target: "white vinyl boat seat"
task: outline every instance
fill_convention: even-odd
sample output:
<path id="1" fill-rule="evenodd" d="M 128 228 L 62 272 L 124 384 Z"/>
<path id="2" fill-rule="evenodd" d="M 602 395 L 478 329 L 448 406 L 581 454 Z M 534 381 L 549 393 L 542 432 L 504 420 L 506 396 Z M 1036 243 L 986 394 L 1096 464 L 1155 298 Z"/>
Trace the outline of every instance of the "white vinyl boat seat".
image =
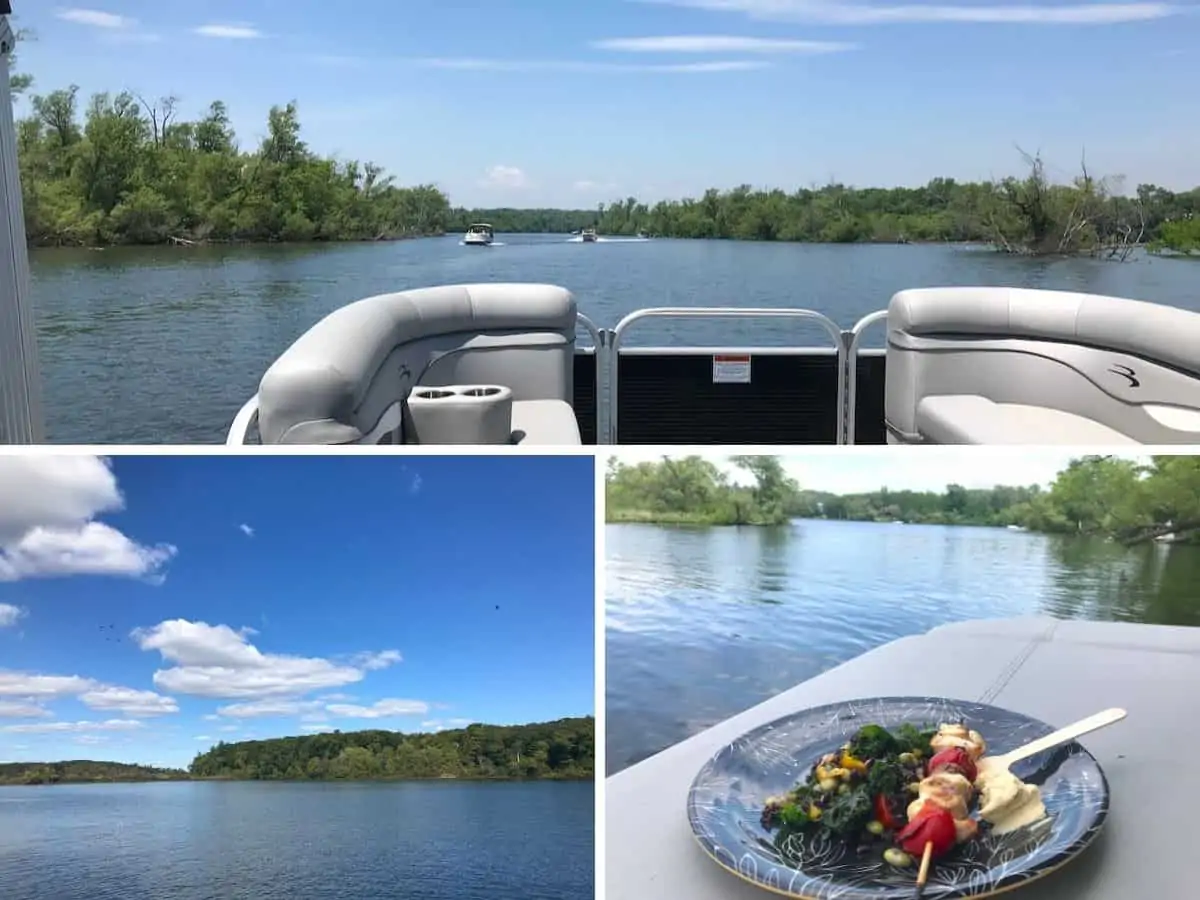
<path id="1" fill-rule="evenodd" d="M 885 398 L 885 417 L 889 443 L 1030 444 L 1200 444 L 1200 314 L 1131 300 L 1065 292 L 1000 288 L 937 288 L 899 292 L 889 303 Z"/>
<path id="2" fill-rule="evenodd" d="M 978 445 L 1035 443 L 1030 436 L 1037 436 L 1036 443 L 1050 445 L 1107 445 L 1138 444 L 1133 439 L 1098 422 L 1059 410 L 1022 404 L 996 403 L 985 397 L 963 394 L 924 397 L 918 405 L 916 419 L 917 431 L 926 442 L 938 444 L 974 444 Z"/>
<path id="3" fill-rule="evenodd" d="M 374 296 L 335 310 L 298 338 L 264 374 L 258 392 L 258 427 L 263 444 L 364 444 L 413 442 L 414 435 L 406 433 L 404 403 L 415 385 L 490 384 L 510 388 L 514 404 L 555 400 L 560 406 L 520 407 L 526 441 L 558 443 L 568 436 L 562 407 L 572 408 L 576 316 L 576 300 L 565 288 L 541 284 L 477 284 L 431 288 Z M 575 443 L 580 443 L 572 412 Z"/>
<path id="4" fill-rule="evenodd" d="M 514 443 L 539 446 L 566 446 L 581 445 L 582 441 L 577 419 L 571 404 L 558 400 L 528 400 L 514 402 L 512 409 L 512 423 Z"/>

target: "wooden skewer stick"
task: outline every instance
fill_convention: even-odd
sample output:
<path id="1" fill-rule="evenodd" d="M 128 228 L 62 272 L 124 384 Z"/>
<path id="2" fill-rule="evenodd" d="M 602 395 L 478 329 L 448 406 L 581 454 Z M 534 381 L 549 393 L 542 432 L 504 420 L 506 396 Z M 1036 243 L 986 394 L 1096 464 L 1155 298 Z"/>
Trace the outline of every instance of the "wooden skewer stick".
<path id="1" fill-rule="evenodd" d="M 928 878 L 932 857 L 933 843 L 929 841 L 925 843 L 921 862 L 916 881 L 916 890 L 914 896 L 915 900 L 919 900 L 923 894 L 923 890 Z"/>

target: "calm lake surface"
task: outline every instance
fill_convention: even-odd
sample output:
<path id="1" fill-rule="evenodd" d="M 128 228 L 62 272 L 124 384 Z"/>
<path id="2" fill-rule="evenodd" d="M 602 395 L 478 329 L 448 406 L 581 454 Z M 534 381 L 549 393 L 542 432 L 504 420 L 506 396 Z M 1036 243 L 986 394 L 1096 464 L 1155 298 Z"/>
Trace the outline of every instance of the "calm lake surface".
<path id="1" fill-rule="evenodd" d="M 537 281 L 561 284 L 575 292 L 582 311 L 601 327 L 613 327 L 627 312 L 651 306 L 790 306 L 817 309 L 845 327 L 885 305 L 897 289 L 945 285 L 1000 285 L 1063 289 L 1110 294 L 1200 310 L 1200 268 L 1185 261 L 1144 258 L 1123 265 L 1084 260 L 1035 261 L 1006 258 L 985 250 L 948 246 L 848 246 L 621 239 L 587 245 L 557 236 L 501 236 L 502 246 L 481 249 L 461 247 L 458 236 L 387 244 L 257 248 L 43 250 L 32 253 L 33 292 L 38 311 L 48 438 L 56 442 L 95 443 L 221 442 L 236 411 L 255 391 L 264 369 L 297 337 L 331 310 L 373 294 L 440 284 L 495 281 Z M 722 321 L 648 322 L 630 334 L 629 344 L 824 345 L 824 335 L 811 325 Z M 882 346 L 882 326 L 865 345 Z"/>
<path id="2" fill-rule="evenodd" d="M 0 789 L 0 895 L 7 900 L 479 900 L 591 900 L 594 895 L 593 784 L 460 784 L 268 783 L 264 782 L 69 786 Z"/>
<path id="3" fill-rule="evenodd" d="M 1200 546 L 1152 544 L 1128 549 L 1098 540 L 1053 537 L 998 529 L 815 521 L 803 520 L 784 527 L 691 529 L 633 525 L 606 526 L 607 653 L 606 684 L 607 770 L 611 774 L 878 645 L 954 621 L 1032 615 L 1173 625 L 1200 625 Z"/>

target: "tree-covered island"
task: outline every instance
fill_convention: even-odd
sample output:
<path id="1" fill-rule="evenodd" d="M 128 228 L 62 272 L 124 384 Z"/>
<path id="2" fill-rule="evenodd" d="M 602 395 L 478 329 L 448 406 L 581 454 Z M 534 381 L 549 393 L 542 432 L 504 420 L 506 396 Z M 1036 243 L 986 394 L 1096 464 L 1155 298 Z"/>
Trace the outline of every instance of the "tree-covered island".
<path id="1" fill-rule="evenodd" d="M 589 716 L 516 726 L 474 724 L 462 729 L 410 734 L 380 730 L 320 733 L 302 736 L 218 744 L 195 757 L 187 772 L 108 762 L 0 763 L 0 785 L 185 780 L 410 780 L 439 779 L 492 780 L 592 780 L 594 776 L 594 718 Z"/>
<path id="2" fill-rule="evenodd" d="M 1196 542 L 1200 537 L 1200 456 L 1155 456 L 1146 464 L 1110 456 L 1086 456 L 1073 460 L 1049 486 L 1003 486 L 982 490 L 951 484 L 941 493 L 882 488 L 869 493 L 841 495 L 801 487 L 786 472 L 778 457 L 731 457 L 734 466 L 748 476 L 749 485 L 739 484 L 709 459 L 693 456 L 630 465 L 610 459 L 606 477 L 606 513 L 608 522 L 684 525 L 781 525 L 794 518 L 821 518 L 834 520 L 1003 527 L 1014 526 L 1044 533 L 1095 535 L 1130 544 L 1159 539 Z"/>

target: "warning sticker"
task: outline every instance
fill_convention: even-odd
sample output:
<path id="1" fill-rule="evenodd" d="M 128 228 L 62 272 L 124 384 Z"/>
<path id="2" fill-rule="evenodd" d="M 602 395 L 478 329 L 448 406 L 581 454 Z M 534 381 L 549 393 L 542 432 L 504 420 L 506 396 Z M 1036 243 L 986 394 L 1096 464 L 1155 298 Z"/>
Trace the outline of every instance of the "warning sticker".
<path id="1" fill-rule="evenodd" d="M 732 383 L 749 384 L 751 380 L 751 357 L 747 355 L 714 355 L 712 365 L 712 380 L 714 384 L 721 383 Z"/>

